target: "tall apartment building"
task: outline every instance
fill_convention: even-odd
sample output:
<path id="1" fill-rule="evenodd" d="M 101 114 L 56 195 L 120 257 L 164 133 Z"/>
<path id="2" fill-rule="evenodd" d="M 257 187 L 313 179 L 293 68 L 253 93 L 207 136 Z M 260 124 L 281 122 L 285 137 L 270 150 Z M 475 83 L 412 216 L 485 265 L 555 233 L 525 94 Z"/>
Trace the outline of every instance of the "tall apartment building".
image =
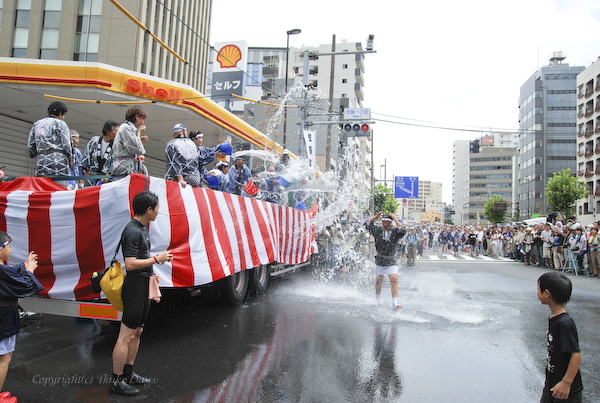
<path id="1" fill-rule="evenodd" d="M 585 182 L 590 195 L 577 202 L 577 210 L 578 218 L 583 224 L 587 225 L 600 219 L 600 57 L 577 76 L 577 174 L 581 181 Z"/>
<path id="2" fill-rule="evenodd" d="M 559 172 L 563 169 L 570 168 L 572 172 L 576 172 L 576 148 L 577 136 L 576 132 L 577 118 L 576 110 L 577 102 L 577 75 L 585 68 L 581 66 L 571 66 L 563 61 L 566 57 L 560 52 L 555 52 L 550 60 L 550 64 L 536 71 L 520 88 L 519 107 L 519 122 L 520 138 L 518 154 L 518 174 L 519 214 L 521 219 L 529 219 L 535 214 L 544 215 L 548 213 L 545 189 L 548 180 L 554 172 Z"/>
<path id="3" fill-rule="evenodd" d="M 489 134 L 472 141 L 456 141 L 454 145 L 454 184 L 453 205 L 455 213 L 453 220 L 456 225 L 488 225 L 484 212 L 485 204 L 494 196 L 502 197 L 507 203 L 506 219 L 511 219 L 516 209 L 516 197 L 514 191 L 516 184 L 515 173 L 515 163 L 516 151 L 514 147 L 506 147 L 496 144 L 495 140 L 498 136 Z"/>
<path id="4" fill-rule="evenodd" d="M 120 4 L 140 21 L 148 30 L 142 30 L 111 2 L 102 0 L 49 0 L 43 1 L 21 0 L 0 0 L 1 15 L 0 24 L 0 57 L 99 62 L 189 85 L 201 92 L 205 90 L 205 79 L 210 47 L 208 43 L 212 0 L 171 0 L 167 6 L 152 0 L 120 0 Z M 150 36 L 150 31 L 181 57 L 183 61 L 160 45 Z"/>

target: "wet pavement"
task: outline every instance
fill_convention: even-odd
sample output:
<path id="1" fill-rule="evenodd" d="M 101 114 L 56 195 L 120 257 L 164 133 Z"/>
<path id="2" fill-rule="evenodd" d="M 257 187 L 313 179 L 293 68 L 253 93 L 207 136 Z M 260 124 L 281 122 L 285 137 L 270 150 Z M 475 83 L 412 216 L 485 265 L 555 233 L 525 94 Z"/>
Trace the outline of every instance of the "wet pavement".
<path id="1" fill-rule="evenodd" d="M 135 371 L 154 380 L 136 398 L 109 395 L 107 382 L 111 367 L 111 354 L 119 326 L 103 321 L 79 320 L 48 315 L 32 321 L 19 335 L 5 387 L 18 397 L 20 402 L 287 402 L 524 402 L 538 402 L 541 392 L 546 351 L 545 340 L 549 310 L 536 299 L 536 280 L 545 270 L 508 261 L 438 261 L 425 259 L 401 271 L 400 311 L 391 311 L 388 280 L 384 284 L 381 307 L 373 307 L 373 280 L 369 269 L 332 277 L 326 272 L 294 273 L 271 281 L 267 294 L 238 306 L 222 306 L 203 303 L 164 303 L 153 307 L 135 366 Z M 600 362 L 594 358 L 600 353 L 597 331 L 600 323 L 600 279 L 569 276 L 574 285 L 573 297 L 567 308 L 577 323 L 583 359 L 584 402 L 600 401 Z"/>

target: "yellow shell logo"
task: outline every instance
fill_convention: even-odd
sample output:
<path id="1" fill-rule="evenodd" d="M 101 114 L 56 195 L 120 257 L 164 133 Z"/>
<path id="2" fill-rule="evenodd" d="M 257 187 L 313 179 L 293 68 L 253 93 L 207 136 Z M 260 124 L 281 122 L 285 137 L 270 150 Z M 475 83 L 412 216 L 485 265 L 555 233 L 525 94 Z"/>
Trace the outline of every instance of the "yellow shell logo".
<path id="1" fill-rule="evenodd" d="M 219 63 L 221 68 L 231 68 L 236 67 L 237 63 L 241 60 L 242 56 L 242 52 L 238 46 L 231 44 L 225 46 L 221 48 L 218 55 L 216 59 Z"/>

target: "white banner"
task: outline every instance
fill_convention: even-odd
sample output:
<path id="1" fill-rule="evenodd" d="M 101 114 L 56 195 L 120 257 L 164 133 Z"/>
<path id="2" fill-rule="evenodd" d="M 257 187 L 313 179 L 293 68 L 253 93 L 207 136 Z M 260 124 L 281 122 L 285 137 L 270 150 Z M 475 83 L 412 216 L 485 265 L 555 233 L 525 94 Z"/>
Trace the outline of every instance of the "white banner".
<path id="1" fill-rule="evenodd" d="M 316 150 L 315 131 L 304 130 L 304 138 L 306 147 L 307 157 L 309 167 L 314 168 L 315 164 L 316 156 Z"/>

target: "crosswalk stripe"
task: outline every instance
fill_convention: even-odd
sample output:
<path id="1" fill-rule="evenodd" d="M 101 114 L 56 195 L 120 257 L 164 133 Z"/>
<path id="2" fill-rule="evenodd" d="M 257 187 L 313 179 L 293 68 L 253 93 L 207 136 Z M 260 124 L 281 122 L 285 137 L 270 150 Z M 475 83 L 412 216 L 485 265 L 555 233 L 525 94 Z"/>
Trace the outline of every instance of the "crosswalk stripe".
<path id="1" fill-rule="evenodd" d="M 434 255 L 428 257 L 430 258 L 428 259 L 433 260 L 440 260 L 439 256 L 432 256 Z"/>

